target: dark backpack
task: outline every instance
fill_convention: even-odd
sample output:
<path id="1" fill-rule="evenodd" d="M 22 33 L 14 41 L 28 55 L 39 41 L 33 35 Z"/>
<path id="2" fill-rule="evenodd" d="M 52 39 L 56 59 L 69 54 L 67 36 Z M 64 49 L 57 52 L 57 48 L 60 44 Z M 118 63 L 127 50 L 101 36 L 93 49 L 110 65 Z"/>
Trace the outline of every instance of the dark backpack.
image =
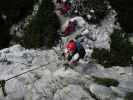
<path id="1" fill-rule="evenodd" d="M 83 59 L 86 53 L 84 47 L 80 44 L 81 43 L 77 41 L 76 44 L 77 42 L 77 52 L 78 52 L 81 59 Z"/>

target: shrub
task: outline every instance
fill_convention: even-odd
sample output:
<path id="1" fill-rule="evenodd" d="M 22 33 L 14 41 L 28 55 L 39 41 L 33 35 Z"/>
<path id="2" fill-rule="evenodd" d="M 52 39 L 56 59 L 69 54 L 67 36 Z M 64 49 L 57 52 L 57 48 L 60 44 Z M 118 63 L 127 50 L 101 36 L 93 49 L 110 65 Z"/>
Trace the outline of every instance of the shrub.
<path id="1" fill-rule="evenodd" d="M 92 58 L 96 59 L 96 61 L 100 64 L 104 65 L 104 67 L 109 67 L 112 65 L 110 63 L 112 62 L 109 62 L 111 58 L 110 59 L 110 55 L 111 55 L 109 51 L 105 49 L 102 49 L 94 48 L 92 55 Z"/>
<path id="2" fill-rule="evenodd" d="M 124 0 L 109 0 L 109 1 L 111 5 L 116 11 L 118 14 L 117 18 L 118 16 L 118 21 L 123 29 L 124 31 L 129 33 L 133 32 L 133 27 L 132 29 L 133 25 L 133 12 L 132 14 L 133 10 L 133 5 L 132 7 L 133 3 L 133 0 L 126 0 L 128 1 Z"/>
<path id="3" fill-rule="evenodd" d="M 57 31 L 60 27 L 60 23 L 58 18 L 55 12 L 54 11 L 54 5 L 52 1 L 48 0 L 43 0 L 40 6 L 39 7 L 37 14 L 35 15 L 30 23 L 27 27 L 25 31 L 24 42 L 23 40 L 23 45 L 28 48 L 37 48 L 45 46 L 45 47 L 49 48 L 53 46 L 58 39 L 58 36 Z"/>
<path id="4" fill-rule="evenodd" d="M 118 86 L 119 84 L 119 82 L 117 80 L 108 78 L 102 78 L 93 76 L 94 81 L 98 84 L 103 85 L 108 87 L 113 86 Z"/>
<path id="5" fill-rule="evenodd" d="M 0 3 L 0 11 L 1 13 L 6 15 L 8 20 L 10 24 L 14 24 L 14 23 L 19 21 L 19 20 L 23 18 L 32 12 L 33 7 L 34 3 L 34 0 L 2 0 Z"/>
<path id="6" fill-rule="evenodd" d="M 96 59 L 97 62 L 103 65 L 105 66 L 103 67 L 108 67 L 120 65 L 118 66 L 127 66 L 133 64 L 132 58 L 133 56 L 133 46 L 129 40 L 129 35 L 127 33 L 119 31 L 115 31 L 111 36 L 111 38 L 110 51 L 103 49 L 94 49 L 94 51 L 92 55 L 93 58 Z"/>
<path id="7" fill-rule="evenodd" d="M 0 17 L 0 26 L 1 24 L 0 31 L 0 49 L 7 47 L 8 47 L 11 39 L 11 36 L 9 34 L 9 27 L 7 23 Z"/>
<path id="8" fill-rule="evenodd" d="M 12 38 L 10 34 L 9 34 L 11 26 L 15 23 L 16 23 L 32 12 L 33 7 L 34 3 L 34 0 L 1 0 L 0 3 L 0 26 L 1 24 L 0 29 L 0 49 L 7 47 L 8 47 Z M 4 18 L 2 17 L 3 15 L 4 17 Z"/>
<path id="9" fill-rule="evenodd" d="M 125 100 L 133 100 L 133 92 L 130 92 L 126 95 Z"/>
<path id="10" fill-rule="evenodd" d="M 84 17 L 88 22 L 94 23 L 98 23 L 108 14 L 109 10 L 107 6 L 107 4 L 105 0 L 80 0 L 80 3 L 75 3 L 77 2 L 79 1 L 77 0 L 74 1 L 76 2 L 72 4 L 73 6 L 73 7 L 72 11 L 75 12 L 73 11 L 78 10 L 79 11 L 79 15 Z M 90 14 L 92 16 L 90 20 L 88 20 L 87 15 Z"/>
<path id="11" fill-rule="evenodd" d="M 111 35 L 111 42 L 112 40 L 111 44 L 110 49 L 111 47 L 111 54 L 112 54 L 111 56 L 113 60 L 110 61 L 112 61 L 112 65 L 117 65 L 126 66 L 132 64 L 133 64 L 132 58 L 133 56 L 133 46 L 129 40 L 129 35 L 128 33 L 116 31 L 116 32 Z"/>

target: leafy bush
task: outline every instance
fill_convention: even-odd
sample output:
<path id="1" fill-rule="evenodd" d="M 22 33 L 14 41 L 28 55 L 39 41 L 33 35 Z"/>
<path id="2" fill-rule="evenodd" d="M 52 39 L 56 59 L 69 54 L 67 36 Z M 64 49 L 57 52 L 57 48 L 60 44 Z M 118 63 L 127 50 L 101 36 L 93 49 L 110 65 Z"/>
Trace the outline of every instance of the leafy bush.
<path id="1" fill-rule="evenodd" d="M 37 14 L 35 15 L 30 23 L 25 30 L 25 34 L 24 38 L 23 45 L 24 46 L 28 48 L 37 48 L 45 46 L 45 47 L 49 48 L 53 46 L 58 39 L 57 31 L 60 27 L 60 23 L 58 18 L 55 12 L 54 11 L 54 5 L 52 1 L 50 0 L 43 0 L 39 7 Z"/>
<path id="2" fill-rule="evenodd" d="M 73 10 L 72 8 L 73 12 L 76 10 L 80 11 L 79 12 L 79 15 L 84 17 L 88 22 L 95 23 L 99 23 L 101 20 L 102 19 L 108 14 L 109 10 L 107 6 L 107 4 L 105 0 L 80 0 L 80 4 L 79 2 L 78 4 L 79 1 L 77 0 L 74 1 L 76 2 L 72 4 L 73 6 Z M 90 20 L 88 20 L 87 15 L 90 14 L 92 16 Z"/>
<path id="3" fill-rule="evenodd" d="M 9 33 L 11 26 L 15 23 L 16 23 L 22 19 L 29 14 L 30 14 L 33 8 L 34 2 L 34 0 L 1 0 L 0 3 L 0 26 L 1 24 L 0 29 L 0 49 L 4 48 L 9 46 L 11 38 L 12 38 Z"/>
<path id="4" fill-rule="evenodd" d="M 118 86 L 119 84 L 119 82 L 117 80 L 108 78 L 102 78 L 93 76 L 94 81 L 98 84 L 103 85 L 108 87 L 113 86 Z"/>
<path id="5" fill-rule="evenodd" d="M 0 31 L 0 49 L 7 47 L 8 47 L 11 39 L 11 37 L 8 32 L 9 32 L 8 28 L 9 28 L 8 24 L 0 17 L 0 26 L 1 24 Z"/>
<path id="6" fill-rule="evenodd" d="M 125 100 L 133 100 L 133 92 L 130 92 L 126 95 Z"/>
<path id="7" fill-rule="evenodd" d="M 112 65 L 110 63 L 112 62 L 109 62 L 111 58 L 110 59 L 111 56 L 109 55 L 111 55 L 109 51 L 105 49 L 102 49 L 94 48 L 93 55 L 92 53 L 92 58 L 96 59 L 96 61 L 100 64 L 104 65 L 104 67 L 109 67 Z"/>
<path id="8" fill-rule="evenodd" d="M 6 15 L 8 20 L 10 24 L 12 24 L 18 21 L 23 18 L 27 15 L 31 13 L 33 8 L 34 2 L 34 0 L 2 0 L 0 3 L 0 12 L 1 14 L 5 14 Z"/>
<path id="9" fill-rule="evenodd" d="M 132 7 L 133 3 L 133 0 L 109 0 L 109 1 L 112 6 L 116 11 L 118 14 L 118 20 L 120 24 L 124 31 L 128 32 L 129 33 L 133 32 L 133 12 L 132 14 L 133 10 L 133 5 Z"/>
<path id="10" fill-rule="evenodd" d="M 108 67 L 120 65 L 121 66 L 127 66 L 133 64 L 132 58 L 133 56 L 133 46 L 129 40 L 129 35 L 127 33 L 118 31 L 115 31 L 111 36 L 111 40 L 110 51 L 103 49 L 94 49 L 94 51 L 92 55 L 93 58 L 96 59 L 97 62 L 103 65 L 105 66 L 103 67 Z"/>

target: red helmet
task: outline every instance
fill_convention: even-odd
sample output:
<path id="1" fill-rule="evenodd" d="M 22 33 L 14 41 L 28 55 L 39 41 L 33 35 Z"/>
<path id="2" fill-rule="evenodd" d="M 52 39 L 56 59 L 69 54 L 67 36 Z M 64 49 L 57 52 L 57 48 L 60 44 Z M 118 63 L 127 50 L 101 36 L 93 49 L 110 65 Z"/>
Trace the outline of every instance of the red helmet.
<path id="1" fill-rule="evenodd" d="M 74 40 L 70 40 L 68 44 L 67 45 L 67 49 L 71 52 L 75 52 L 76 48 L 76 42 Z"/>

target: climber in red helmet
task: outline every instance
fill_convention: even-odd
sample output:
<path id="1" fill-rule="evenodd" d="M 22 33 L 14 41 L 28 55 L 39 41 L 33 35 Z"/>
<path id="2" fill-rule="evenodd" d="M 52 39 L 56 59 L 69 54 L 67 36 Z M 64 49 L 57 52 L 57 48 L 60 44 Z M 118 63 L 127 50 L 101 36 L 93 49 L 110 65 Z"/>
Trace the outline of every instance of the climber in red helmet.
<path id="1" fill-rule="evenodd" d="M 85 55 L 85 50 L 81 44 L 74 40 L 70 40 L 66 46 L 66 47 L 65 51 L 64 56 L 67 60 L 69 65 L 73 65 L 74 63 L 74 65 L 78 63 L 76 62 L 80 60 L 78 59 L 83 59 Z"/>

